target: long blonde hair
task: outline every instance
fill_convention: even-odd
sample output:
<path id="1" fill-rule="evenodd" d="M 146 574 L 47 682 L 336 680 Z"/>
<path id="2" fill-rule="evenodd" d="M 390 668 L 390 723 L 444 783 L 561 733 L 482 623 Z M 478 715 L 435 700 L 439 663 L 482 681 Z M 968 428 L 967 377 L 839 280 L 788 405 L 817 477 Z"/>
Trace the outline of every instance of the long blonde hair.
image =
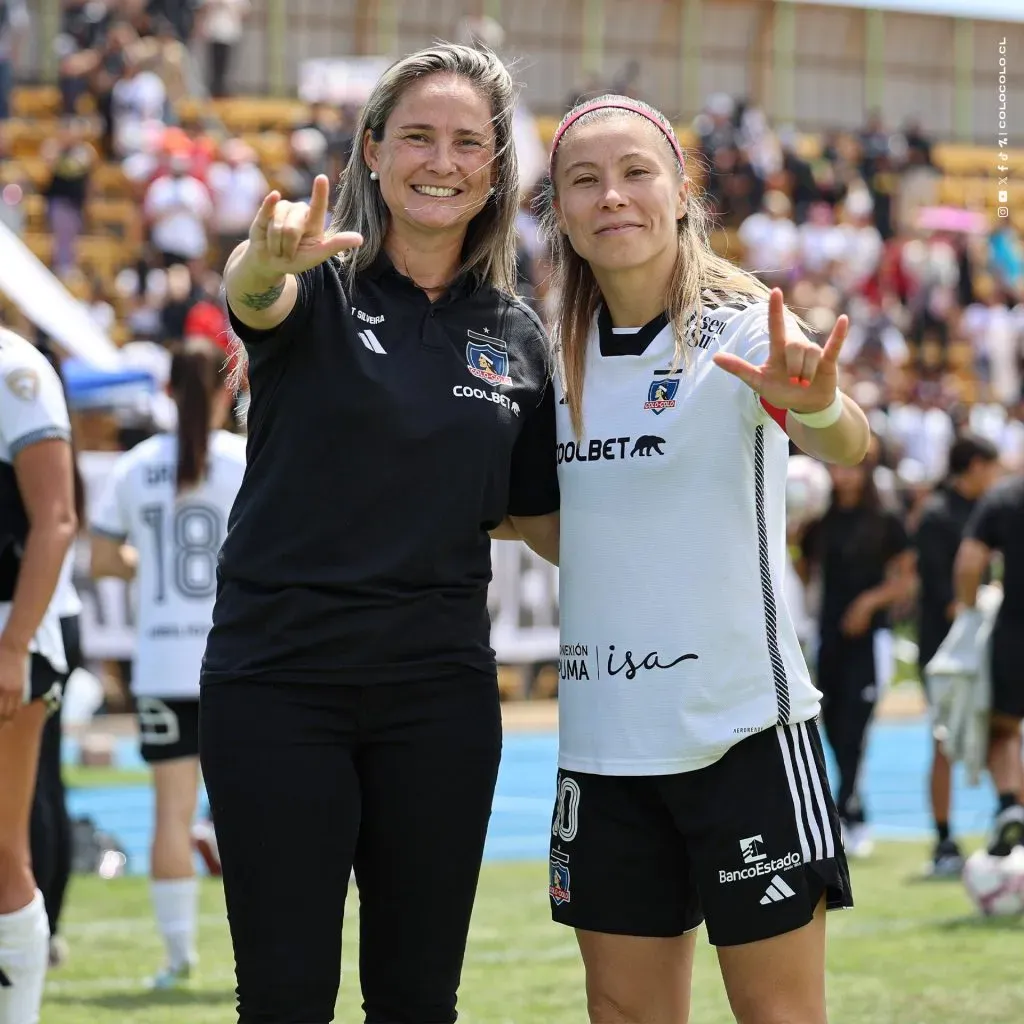
<path id="1" fill-rule="evenodd" d="M 575 252 L 567 236 L 559 230 L 554 204 L 557 194 L 555 168 L 559 144 L 578 127 L 626 115 L 653 121 L 663 132 L 680 179 L 690 180 L 685 215 L 678 222 L 678 254 L 666 295 L 665 312 L 674 332 L 676 366 L 686 364 L 692 323 L 699 324 L 705 296 L 767 300 L 771 292 L 760 281 L 713 251 L 710 244 L 712 218 L 676 154 L 682 150 L 669 120 L 661 112 L 640 101 L 621 96 L 607 95 L 578 104 L 566 115 L 555 134 L 550 177 L 542 204 L 541 228 L 552 250 L 553 286 L 559 299 L 552 329 L 556 359 L 574 431 L 579 440 L 583 435 L 582 400 L 586 360 L 586 347 L 594 318 L 603 297 L 589 264 Z M 595 108 L 579 115 L 587 107 Z"/>

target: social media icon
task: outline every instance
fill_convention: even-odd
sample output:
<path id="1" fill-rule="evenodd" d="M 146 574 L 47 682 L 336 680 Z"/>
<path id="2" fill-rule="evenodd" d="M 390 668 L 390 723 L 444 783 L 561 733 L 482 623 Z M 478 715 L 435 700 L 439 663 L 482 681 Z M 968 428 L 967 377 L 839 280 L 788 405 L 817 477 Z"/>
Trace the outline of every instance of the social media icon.
<path id="1" fill-rule="evenodd" d="M 1008 200 L 1008 195 L 1007 191 L 999 191 L 998 194 L 997 201 L 1000 203 L 1006 203 Z"/>

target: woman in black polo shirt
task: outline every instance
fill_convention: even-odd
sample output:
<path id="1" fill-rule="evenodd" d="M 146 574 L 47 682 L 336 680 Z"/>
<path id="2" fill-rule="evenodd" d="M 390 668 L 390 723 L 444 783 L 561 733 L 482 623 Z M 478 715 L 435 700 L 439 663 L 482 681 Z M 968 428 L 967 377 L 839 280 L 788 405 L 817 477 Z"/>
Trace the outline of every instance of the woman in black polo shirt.
<path id="1" fill-rule="evenodd" d="M 245 242 L 230 258 L 224 279 L 234 327 L 244 344 L 250 387 L 248 466 L 220 557 L 219 592 L 205 660 L 201 704 L 201 754 L 220 846 L 237 973 L 241 1022 L 310 1023 L 332 1020 L 339 979 L 342 915 L 353 863 L 360 895 L 360 974 L 367 1022 L 451 1022 L 500 754 L 500 713 L 486 604 L 490 537 L 506 519 L 550 513 L 558 503 L 545 337 L 537 317 L 513 297 L 518 180 L 511 131 L 514 92 L 507 71 L 493 55 L 447 44 L 403 59 L 385 73 L 365 107 L 329 234 L 324 231 L 329 183 L 318 178 L 309 208 L 268 195 Z"/>

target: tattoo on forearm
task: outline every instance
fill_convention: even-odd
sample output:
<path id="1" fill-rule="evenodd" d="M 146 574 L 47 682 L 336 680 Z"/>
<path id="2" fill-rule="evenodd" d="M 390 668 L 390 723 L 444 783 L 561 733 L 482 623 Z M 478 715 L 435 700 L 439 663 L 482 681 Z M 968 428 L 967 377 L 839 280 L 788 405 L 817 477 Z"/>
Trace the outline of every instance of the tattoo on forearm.
<path id="1" fill-rule="evenodd" d="M 251 309 L 261 311 L 272 307 L 281 296 L 285 286 L 283 282 L 265 291 L 257 293 L 244 293 L 240 300 L 243 305 Z"/>

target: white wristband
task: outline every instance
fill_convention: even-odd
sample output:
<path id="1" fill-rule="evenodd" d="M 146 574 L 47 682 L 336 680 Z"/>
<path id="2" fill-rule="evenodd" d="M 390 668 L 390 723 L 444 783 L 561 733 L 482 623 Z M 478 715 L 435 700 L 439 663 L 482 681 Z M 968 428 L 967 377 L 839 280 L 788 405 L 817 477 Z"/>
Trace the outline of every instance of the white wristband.
<path id="1" fill-rule="evenodd" d="M 841 418 L 844 408 L 843 393 L 837 388 L 832 402 L 825 408 L 813 413 L 800 413 L 790 409 L 789 414 L 798 422 L 812 429 L 825 429 L 835 424 Z"/>

